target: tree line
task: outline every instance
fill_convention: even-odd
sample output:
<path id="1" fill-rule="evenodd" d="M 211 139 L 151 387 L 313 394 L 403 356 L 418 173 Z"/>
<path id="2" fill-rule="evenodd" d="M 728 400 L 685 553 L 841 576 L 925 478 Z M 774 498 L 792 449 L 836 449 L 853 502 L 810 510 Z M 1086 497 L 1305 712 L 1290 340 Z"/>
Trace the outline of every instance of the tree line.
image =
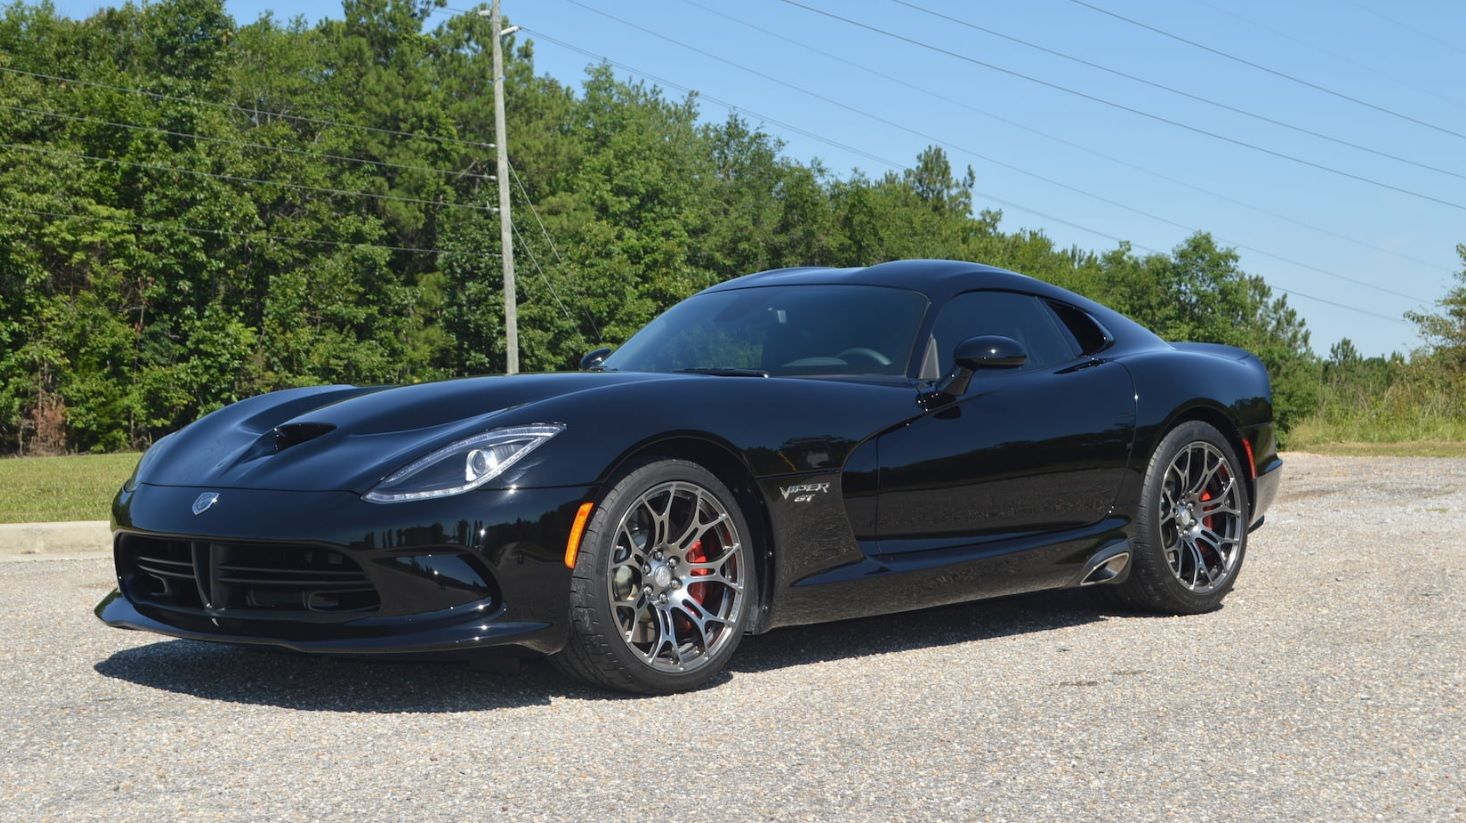
<path id="1" fill-rule="evenodd" d="M 1188 238 L 1168 255 L 1059 246 L 1039 231 L 1005 226 L 1002 213 L 974 200 L 974 172 L 954 169 L 941 148 L 928 148 L 903 172 L 835 174 L 819 162 L 789 158 L 778 140 L 736 115 L 716 122 L 702 116 L 695 96 L 679 98 L 592 65 L 575 88 L 535 72 L 533 42 L 517 41 L 505 65 L 512 179 L 494 181 L 487 21 L 471 14 L 440 18 L 428 2 L 345 0 L 341 20 L 235 23 L 218 0 L 167 0 L 108 9 L 80 22 L 59 16 L 50 5 L 10 5 L 0 19 L 0 454 L 133 450 L 217 407 L 263 391 L 320 383 L 403 383 L 504 370 L 496 185 L 510 185 L 516 211 L 522 368 L 564 370 L 589 348 L 622 341 L 667 306 L 711 284 L 752 271 L 791 265 L 854 266 L 907 257 L 963 258 L 1018 270 L 1102 301 L 1171 339 L 1229 343 L 1257 352 L 1272 372 L 1279 418 L 1286 429 L 1326 412 L 1345 425 L 1388 396 L 1435 398 L 1445 419 L 1460 421 L 1466 359 L 1466 289 L 1450 293 L 1441 313 L 1416 316 L 1432 345 L 1412 358 L 1360 358 L 1346 340 L 1328 359 L 1313 355 L 1305 322 L 1288 303 L 1204 232 Z"/>

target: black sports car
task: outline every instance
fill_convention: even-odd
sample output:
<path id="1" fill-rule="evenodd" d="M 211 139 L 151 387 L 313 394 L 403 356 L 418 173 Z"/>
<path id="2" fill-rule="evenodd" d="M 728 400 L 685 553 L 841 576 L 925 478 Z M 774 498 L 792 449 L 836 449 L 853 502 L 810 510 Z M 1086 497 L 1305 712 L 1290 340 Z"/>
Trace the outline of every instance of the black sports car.
<path id="1" fill-rule="evenodd" d="M 434 652 L 481 649 L 547 654 L 559 668 L 594 684 L 650 694 L 701 686 L 723 668 L 745 633 L 1044 589 L 1085 586 L 1124 607 L 1193 614 L 1217 607 L 1240 573 L 1248 538 L 1276 493 L 1280 475 L 1267 373 L 1248 352 L 1220 345 L 1168 343 L 1133 322 L 1080 296 L 1014 273 L 960 261 L 903 261 L 856 269 L 785 268 L 712 286 L 670 309 L 619 348 L 587 354 L 580 373 L 484 377 L 400 387 L 327 386 L 274 392 L 226 407 L 155 443 L 116 498 L 113 509 L 118 587 L 96 610 L 109 625 L 184 637 L 325 652 Z"/>

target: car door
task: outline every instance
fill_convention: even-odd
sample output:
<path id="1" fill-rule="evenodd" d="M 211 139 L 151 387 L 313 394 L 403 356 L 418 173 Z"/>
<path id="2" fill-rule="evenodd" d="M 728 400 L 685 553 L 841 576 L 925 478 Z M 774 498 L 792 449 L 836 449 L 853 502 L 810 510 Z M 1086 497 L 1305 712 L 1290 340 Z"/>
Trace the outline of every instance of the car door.
<path id="1" fill-rule="evenodd" d="M 1127 463 L 1135 419 L 1134 389 L 1126 369 L 1099 353 L 1089 353 L 1048 302 L 1032 295 L 1013 292 L 979 291 L 956 295 L 941 308 L 932 330 L 933 361 L 948 369 L 957 343 L 971 336 L 1002 335 L 1019 341 L 1029 358 L 1022 368 L 979 370 L 962 396 L 879 438 L 878 540 L 882 555 L 951 548 L 1089 525 L 1104 518 L 1114 502 Z"/>

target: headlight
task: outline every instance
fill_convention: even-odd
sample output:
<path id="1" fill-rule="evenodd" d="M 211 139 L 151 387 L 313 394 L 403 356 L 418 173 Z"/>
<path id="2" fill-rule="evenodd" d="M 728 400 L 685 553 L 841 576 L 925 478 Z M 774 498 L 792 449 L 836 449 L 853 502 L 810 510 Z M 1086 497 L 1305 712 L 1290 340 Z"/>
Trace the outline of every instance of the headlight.
<path id="1" fill-rule="evenodd" d="M 159 446 L 174 435 L 170 433 L 154 442 L 143 454 L 133 473 L 124 484 L 124 491 L 131 492 L 136 489 L 138 479 L 144 469 L 154 461 L 159 451 Z"/>
<path id="2" fill-rule="evenodd" d="M 456 495 L 479 487 L 496 477 L 565 428 L 563 424 L 552 423 L 503 428 L 477 435 L 442 448 L 392 473 L 363 497 L 367 500 L 378 503 L 400 502 Z"/>

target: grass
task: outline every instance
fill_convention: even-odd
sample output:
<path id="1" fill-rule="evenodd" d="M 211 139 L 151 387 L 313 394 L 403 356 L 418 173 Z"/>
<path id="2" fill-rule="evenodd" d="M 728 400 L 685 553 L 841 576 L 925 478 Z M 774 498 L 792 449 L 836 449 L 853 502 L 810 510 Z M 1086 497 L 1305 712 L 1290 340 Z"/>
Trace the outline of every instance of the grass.
<path id="1" fill-rule="evenodd" d="M 1393 381 L 1370 380 L 1326 384 L 1314 414 L 1296 423 L 1284 438 L 1285 449 L 1332 455 L 1383 456 L 1466 457 L 1466 377 L 1411 367 Z"/>
<path id="2" fill-rule="evenodd" d="M 1369 419 L 1331 419 L 1318 415 L 1303 420 L 1287 433 L 1285 446 L 1287 450 L 1337 455 L 1360 456 L 1395 456 L 1466 457 L 1466 419 L 1456 417 L 1417 415 L 1379 415 Z"/>
<path id="3" fill-rule="evenodd" d="M 0 523 L 43 522 L 81 520 L 104 520 L 109 517 L 112 498 L 130 475 L 141 455 L 135 453 L 122 454 L 10 458 L 0 459 Z"/>
<path id="4" fill-rule="evenodd" d="M 108 519 L 112 498 L 133 470 L 140 455 L 136 453 L 0 459 L 0 523 L 37 522 Z M 1286 450 L 1339 456 L 1393 456 L 1466 457 L 1466 421 L 1458 417 L 1413 415 L 1408 418 L 1337 419 L 1316 415 L 1299 423 L 1286 437 Z"/>
<path id="5" fill-rule="evenodd" d="M 1466 457 L 1466 441 L 1426 440 L 1407 440 L 1387 442 L 1354 441 L 1322 442 L 1296 446 L 1291 440 L 1285 450 L 1325 455 L 1352 456 L 1429 457 Z"/>

